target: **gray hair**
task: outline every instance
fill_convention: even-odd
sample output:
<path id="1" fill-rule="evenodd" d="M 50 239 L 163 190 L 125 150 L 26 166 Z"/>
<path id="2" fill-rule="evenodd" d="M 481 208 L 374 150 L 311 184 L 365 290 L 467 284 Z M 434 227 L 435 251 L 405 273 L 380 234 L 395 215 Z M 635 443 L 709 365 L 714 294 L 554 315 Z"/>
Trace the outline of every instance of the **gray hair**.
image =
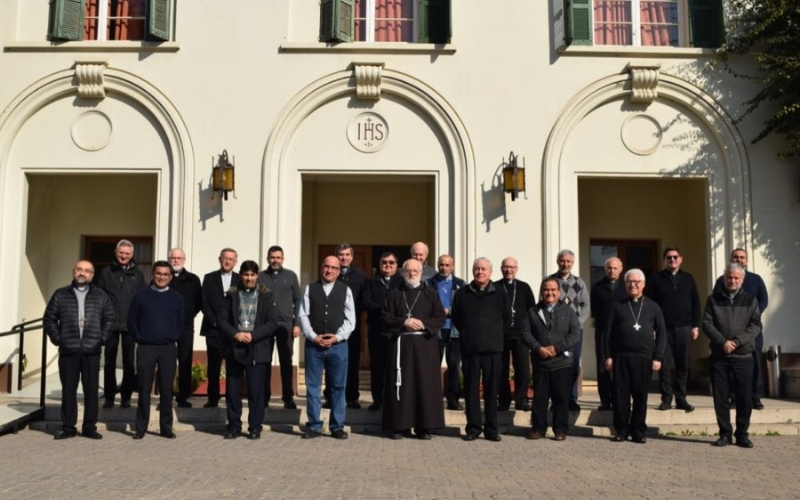
<path id="1" fill-rule="evenodd" d="M 134 244 L 130 241 L 125 239 L 121 239 L 116 245 L 115 249 L 119 249 L 121 247 L 128 247 L 132 249 L 133 252 L 134 248 Z"/>
<path id="2" fill-rule="evenodd" d="M 422 269 L 422 265 L 418 260 L 411 258 L 409 258 L 403 263 L 402 268 L 405 271 L 411 264 L 415 264 L 419 265 L 420 270 Z"/>
<path id="3" fill-rule="evenodd" d="M 565 256 L 568 256 L 573 258 L 574 261 L 575 257 L 575 253 L 568 249 L 562 249 L 557 255 L 557 259 L 560 259 Z"/>
<path id="4" fill-rule="evenodd" d="M 493 266 L 491 261 L 487 258 L 483 257 L 477 257 L 473 262 L 473 264 L 472 268 L 474 269 L 477 265 L 478 263 L 483 261 L 487 263 L 490 271 L 493 270 Z"/>
<path id="5" fill-rule="evenodd" d="M 354 253 L 350 244 L 346 243 L 340 243 L 340 244 L 336 246 L 335 251 L 334 253 L 338 256 L 339 253 L 346 250 L 351 250 L 351 253 Z"/>
<path id="6" fill-rule="evenodd" d="M 727 274 L 732 271 L 739 271 L 743 273 L 744 273 L 745 270 L 743 266 L 742 266 L 738 263 L 729 263 L 725 266 L 724 273 Z"/>
<path id="7" fill-rule="evenodd" d="M 628 277 L 634 275 L 639 275 L 644 283 L 646 280 L 644 273 L 641 269 L 637 268 L 635 268 L 628 270 L 624 275 L 624 280 L 628 282 Z"/>

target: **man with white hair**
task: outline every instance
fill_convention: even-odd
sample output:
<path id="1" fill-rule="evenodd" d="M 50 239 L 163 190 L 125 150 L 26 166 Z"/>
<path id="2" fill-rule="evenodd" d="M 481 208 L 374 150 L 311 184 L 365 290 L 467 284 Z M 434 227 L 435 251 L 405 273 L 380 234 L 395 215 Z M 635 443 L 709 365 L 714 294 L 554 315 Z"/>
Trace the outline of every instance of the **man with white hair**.
<path id="1" fill-rule="evenodd" d="M 757 299 L 742 288 L 744 277 L 744 270 L 739 263 L 731 263 L 726 266 L 724 276 L 724 291 L 714 293 L 708 298 L 704 314 L 703 331 L 710 341 L 711 357 L 711 377 L 715 410 L 719 431 L 719 439 L 714 442 L 714 446 L 725 446 L 732 443 L 732 436 L 736 436 L 736 444 L 741 447 L 752 448 L 754 444 L 749 440 L 748 433 L 753 401 L 753 369 L 752 354 L 756 337 L 761 331 L 760 313 Z M 736 416 L 736 430 L 732 428 L 730 418 L 729 393 L 733 390 L 735 394 Z"/>
<path id="2" fill-rule="evenodd" d="M 437 270 L 427 265 L 427 258 L 429 254 L 429 249 L 427 244 L 421 241 L 418 241 L 411 245 L 410 250 L 411 258 L 420 262 L 422 266 L 422 281 L 423 283 L 429 279 L 433 278 L 437 274 Z"/>
<path id="3" fill-rule="evenodd" d="M 381 318 L 384 332 L 390 337 L 388 360 L 391 368 L 387 371 L 383 412 L 383 429 L 392 432 L 392 438 L 397 439 L 410 436 L 410 428 L 414 428 L 417 438 L 426 440 L 431 438 L 430 430 L 444 427 L 444 411 L 442 396 L 438 335 L 445 322 L 446 314 L 436 290 L 426 286 L 421 282 L 422 266 L 417 260 L 408 259 L 403 266 L 404 283 L 397 289 L 389 292 L 384 303 Z"/>
<path id="4" fill-rule="evenodd" d="M 625 273 L 624 279 L 627 297 L 613 304 L 610 317 L 603 335 L 603 349 L 606 367 L 612 374 L 614 395 L 613 406 L 614 427 L 617 435 L 611 441 L 624 442 L 630 436 L 633 442 L 642 444 L 646 442 L 645 436 L 648 390 L 653 371 L 661 370 L 666 341 L 666 328 L 661 308 L 652 300 L 644 297 L 645 276 L 640 269 L 632 269 Z"/>

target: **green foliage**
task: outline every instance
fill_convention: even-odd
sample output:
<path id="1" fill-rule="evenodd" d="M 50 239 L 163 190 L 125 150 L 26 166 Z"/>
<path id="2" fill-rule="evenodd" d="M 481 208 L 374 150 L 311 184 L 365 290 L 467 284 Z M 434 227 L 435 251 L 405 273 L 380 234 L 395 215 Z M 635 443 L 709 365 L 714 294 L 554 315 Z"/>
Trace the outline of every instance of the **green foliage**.
<path id="1" fill-rule="evenodd" d="M 778 156 L 786 158 L 800 155 L 800 49 L 800 2 L 796 0 L 727 0 L 726 5 L 729 21 L 726 39 L 718 57 L 735 76 L 756 80 L 761 86 L 761 90 L 745 102 L 746 110 L 739 120 L 750 114 L 763 104 L 770 103 L 776 110 L 764 123 L 762 129 L 753 142 L 757 142 L 775 133 L 786 136 L 789 145 Z M 733 70 L 727 63 L 732 55 L 751 55 L 757 63 L 758 71 L 757 75 L 744 75 Z"/>
<path id="2" fill-rule="evenodd" d="M 774 431 L 768 430 L 765 435 L 766 436 L 780 436 L 780 434 L 778 431 Z"/>
<path id="3" fill-rule="evenodd" d="M 694 431 L 693 431 L 689 429 L 685 429 L 681 431 L 681 436 L 686 436 L 686 437 L 694 435 Z"/>
<path id="4" fill-rule="evenodd" d="M 191 382 L 193 390 L 195 390 L 204 382 L 208 379 L 207 368 L 206 366 L 198 361 L 194 361 L 192 365 L 191 374 Z M 178 371 L 176 370 L 173 382 L 173 391 L 176 395 L 179 389 L 178 386 Z"/>

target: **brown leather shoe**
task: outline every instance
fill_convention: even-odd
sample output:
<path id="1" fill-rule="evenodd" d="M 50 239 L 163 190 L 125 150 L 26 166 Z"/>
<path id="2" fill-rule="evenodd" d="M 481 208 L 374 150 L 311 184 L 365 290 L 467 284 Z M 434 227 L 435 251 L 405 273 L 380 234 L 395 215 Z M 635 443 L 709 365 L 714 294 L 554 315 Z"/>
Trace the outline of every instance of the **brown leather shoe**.
<path id="1" fill-rule="evenodd" d="M 539 440 L 543 438 L 543 434 L 538 431 L 532 431 L 526 435 L 526 438 L 530 440 Z"/>
<path id="2" fill-rule="evenodd" d="M 556 433 L 554 437 L 554 440 L 557 441 L 562 441 L 566 440 L 567 437 L 565 433 Z"/>

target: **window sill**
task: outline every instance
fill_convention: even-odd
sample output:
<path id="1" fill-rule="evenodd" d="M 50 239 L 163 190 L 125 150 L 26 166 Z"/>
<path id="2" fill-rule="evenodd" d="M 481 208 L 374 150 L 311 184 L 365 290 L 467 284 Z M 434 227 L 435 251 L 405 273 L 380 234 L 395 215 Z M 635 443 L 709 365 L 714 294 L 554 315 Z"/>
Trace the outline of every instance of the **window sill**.
<path id="1" fill-rule="evenodd" d="M 26 41 L 24 42 L 8 42 L 3 47 L 4 52 L 177 52 L 180 48 L 180 44 L 174 41 L 166 42 L 122 41 L 86 41 L 64 42 L 34 41 Z"/>
<path id="2" fill-rule="evenodd" d="M 458 48 L 453 44 L 396 43 L 387 42 L 379 43 L 358 43 L 351 43 L 327 44 L 325 43 L 285 43 L 280 46 L 280 51 L 287 53 L 355 53 L 370 54 L 381 53 L 404 54 L 454 54 Z"/>
<path id="3" fill-rule="evenodd" d="M 630 57 L 655 58 L 710 58 L 714 57 L 716 53 L 716 49 L 685 47 L 643 47 L 621 46 L 587 46 L 573 45 L 559 50 L 559 53 L 565 56 Z"/>

